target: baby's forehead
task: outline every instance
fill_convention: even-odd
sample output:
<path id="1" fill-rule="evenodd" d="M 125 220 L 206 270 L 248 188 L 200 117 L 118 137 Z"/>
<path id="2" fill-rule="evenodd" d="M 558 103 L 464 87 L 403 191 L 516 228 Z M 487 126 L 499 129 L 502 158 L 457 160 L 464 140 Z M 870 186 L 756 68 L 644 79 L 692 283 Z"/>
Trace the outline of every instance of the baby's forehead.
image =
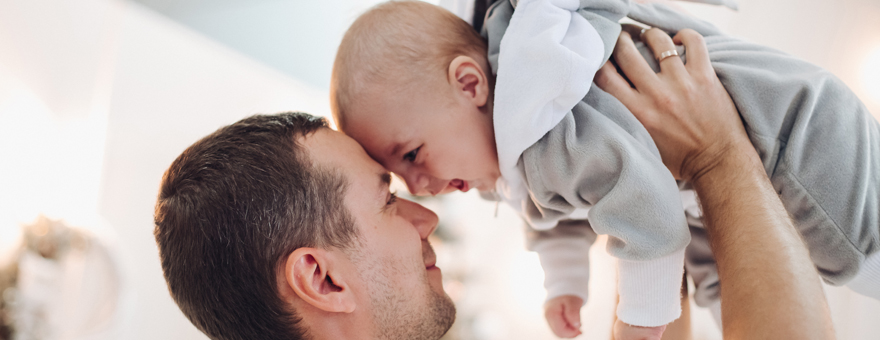
<path id="1" fill-rule="evenodd" d="M 418 114 L 405 102 L 408 98 L 404 96 L 390 95 L 386 94 L 385 96 L 371 96 L 363 101 L 354 101 L 352 107 L 348 111 L 345 118 L 345 123 L 340 126 L 340 129 L 347 133 L 352 132 L 362 132 L 367 131 L 375 133 L 386 133 L 393 132 L 401 125 L 414 124 L 413 120 L 413 116 Z"/>
<path id="2" fill-rule="evenodd" d="M 421 98 L 401 92 L 393 93 L 386 92 L 382 95 L 367 96 L 363 99 L 355 101 L 346 114 L 344 121 L 338 128 L 363 144 L 366 148 L 371 146 L 363 142 L 367 140 L 375 141 L 379 140 L 388 141 L 393 140 L 401 143 L 405 139 L 412 138 L 427 125 L 435 125 L 439 123 L 432 119 L 427 111 L 432 100 Z"/>
<path id="3" fill-rule="evenodd" d="M 399 119 L 412 116 L 430 107 L 441 105 L 449 101 L 447 87 L 449 86 L 442 74 L 438 75 L 421 74 L 421 76 L 411 77 L 401 76 L 363 84 L 359 91 L 352 91 L 350 98 L 350 105 L 347 114 L 357 119 L 367 118 L 372 119 Z"/>

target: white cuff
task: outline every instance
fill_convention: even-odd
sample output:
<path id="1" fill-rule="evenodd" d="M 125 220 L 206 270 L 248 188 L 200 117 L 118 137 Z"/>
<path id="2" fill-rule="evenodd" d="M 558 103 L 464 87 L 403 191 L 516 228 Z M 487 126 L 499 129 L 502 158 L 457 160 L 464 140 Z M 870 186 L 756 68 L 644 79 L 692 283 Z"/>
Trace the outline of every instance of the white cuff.
<path id="1" fill-rule="evenodd" d="M 648 327 L 653 327 L 667 324 L 678 318 L 681 313 L 681 298 L 680 294 L 683 274 L 684 248 L 672 254 L 661 258 L 645 261 L 618 260 L 618 267 L 619 273 L 618 288 L 620 299 L 617 311 L 617 317 L 622 321 L 630 325 Z"/>
<path id="2" fill-rule="evenodd" d="M 862 264 L 856 276 L 851 281 L 846 284 L 849 288 L 858 293 L 865 296 L 871 297 L 880 301 L 880 252 L 876 252 L 868 257 Z"/>

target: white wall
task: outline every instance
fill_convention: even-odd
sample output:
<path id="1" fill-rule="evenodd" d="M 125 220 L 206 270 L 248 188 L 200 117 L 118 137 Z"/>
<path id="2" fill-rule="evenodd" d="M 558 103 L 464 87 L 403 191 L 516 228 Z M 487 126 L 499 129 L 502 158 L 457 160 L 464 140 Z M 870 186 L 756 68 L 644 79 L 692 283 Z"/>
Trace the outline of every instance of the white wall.
<path id="1" fill-rule="evenodd" d="M 0 246 L 10 246 L 18 237 L 17 223 L 28 222 L 40 212 L 89 228 L 114 244 L 122 263 L 128 300 L 124 310 L 128 317 L 119 336 L 124 339 L 205 339 L 184 317 L 168 295 L 158 260 L 158 254 L 152 232 L 152 217 L 158 185 L 164 170 L 185 147 L 217 128 L 251 114 L 295 109 L 325 116 L 328 112 L 327 93 L 299 83 L 134 3 L 111 0 L 89 0 L 54 11 L 49 9 L 60 3 L 53 0 L 35 0 L 31 2 L 0 3 L 0 92 L 0 172 Z M 109 230 L 98 228 L 104 220 Z M 76 16 L 76 22 L 63 21 Z"/>

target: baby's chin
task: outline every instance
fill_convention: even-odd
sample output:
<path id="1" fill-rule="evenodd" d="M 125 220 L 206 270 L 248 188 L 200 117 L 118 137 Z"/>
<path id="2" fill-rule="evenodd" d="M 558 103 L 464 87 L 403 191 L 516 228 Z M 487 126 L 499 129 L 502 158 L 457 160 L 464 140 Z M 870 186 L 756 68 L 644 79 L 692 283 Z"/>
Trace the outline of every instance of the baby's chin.
<path id="1" fill-rule="evenodd" d="M 496 189 L 496 183 L 498 179 L 497 176 L 489 179 L 480 179 L 471 181 L 467 181 L 468 185 L 467 190 L 462 191 L 476 190 L 480 192 L 494 192 Z"/>
<path id="2" fill-rule="evenodd" d="M 493 175 L 486 179 L 478 182 L 480 183 L 475 183 L 475 188 L 481 191 L 486 192 L 491 191 L 495 191 L 497 187 L 497 183 L 501 177 L 500 175 Z"/>

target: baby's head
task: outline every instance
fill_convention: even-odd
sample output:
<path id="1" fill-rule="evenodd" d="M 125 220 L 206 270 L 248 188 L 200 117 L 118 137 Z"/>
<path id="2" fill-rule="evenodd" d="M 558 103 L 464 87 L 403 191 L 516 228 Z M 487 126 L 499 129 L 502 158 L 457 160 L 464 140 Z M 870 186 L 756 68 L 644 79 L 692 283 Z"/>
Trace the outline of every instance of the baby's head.
<path id="1" fill-rule="evenodd" d="M 358 141 L 375 160 L 405 180 L 411 192 L 418 195 L 435 194 L 468 189 L 492 190 L 499 175 L 492 119 L 492 101 L 493 77 L 486 58 L 486 43 L 471 26 L 451 13 L 437 6 L 419 1 L 393 1 L 376 6 L 358 18 L 347 31 L 340 45 L 334 65 L 331 83 L 331 105 L 334 118 L 340 130 Z"/>

